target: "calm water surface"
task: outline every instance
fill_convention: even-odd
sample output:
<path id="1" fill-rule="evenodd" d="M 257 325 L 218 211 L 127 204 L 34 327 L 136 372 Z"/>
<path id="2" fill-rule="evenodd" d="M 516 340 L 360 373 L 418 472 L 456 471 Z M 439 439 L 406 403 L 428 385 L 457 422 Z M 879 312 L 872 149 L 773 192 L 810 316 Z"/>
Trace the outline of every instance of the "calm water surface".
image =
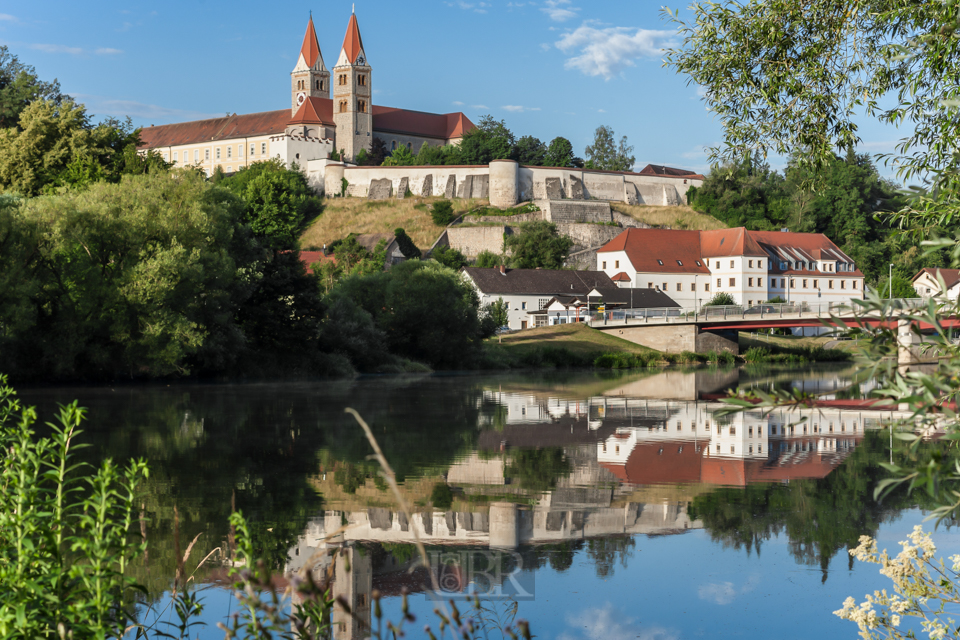
<path id="1" fill-rule="evenodd" d="M 889 586 L 872 565 L 851 564 L 847 551 L 863 533 L 879 537 L 881 547 L 893 549 L 925 515 L 921 496 L 896 495 L 879 504 L 872 497 L 889 450 L 888 413 L 834 408 L 719 418 L 717 398 L 733 386 L 799 387 L 832 400 L 861 397 L 872 383 L 855 381 L 853 368 L 764 369 L 748 367 L 627 374 L 566 373 L 454 377 L 383 378 L 311 384 L 215 385 L 33 389 L 20 394 L 48 416 L 57 403 L 77 399 L 89 409 L 87 458 L 149 458 L 152 470 L 142 500 L 150 553 L 134 570 L 151 594 L 141 611 L 144 620 L 172 619 L 167 596 L 175 571 L 174 510 L 178 515 L 181 548 L 199 534 L 187 564 L 189 571 L 213 552 L 193 574 L 206 606 L 202 638 L 222 638 L 214 624 L 235 610 L 226 577 L 230 550 L 229 512 L 239 508 L 249 519 L 258 550 L 279 572 L 330 571 L 336 576 L 335 589 L 368 615 L 371 590 L 384 593 L 387 618 L 398 619 L 400 588 L 413 590 L 418 632 L 432 607 L 424 593 L 425 573 L 410 574 L 415 531 L 427 544 L 443 593 L 509 594 L 539 638 L 855 638 L 856 627 L 831 615 L 846 598 Z M 355 407 L 371 425 L 415 512 L 409 518 L 398 510 L 368 457 L 371 449 L 345 407 Z M 944 555 L 960 553 L 959 536 L 943 527 L 934 537 Z M 336 619 L 337 639 L 364 637 L 358 623 Z M 437 485 L 451 488 L 451 505 L 432 505 Z M 344 533 L 327 538 L 345 523 Z"/>

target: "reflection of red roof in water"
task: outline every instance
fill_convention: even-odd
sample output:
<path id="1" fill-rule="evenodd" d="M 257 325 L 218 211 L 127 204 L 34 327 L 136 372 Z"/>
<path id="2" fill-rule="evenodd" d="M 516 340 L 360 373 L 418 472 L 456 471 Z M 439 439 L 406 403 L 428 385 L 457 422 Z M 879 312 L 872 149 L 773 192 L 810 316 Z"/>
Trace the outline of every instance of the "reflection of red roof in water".
<path id="1" fill-rule="evenodd" d="M 838 452 L 818 453 L 812 450 L 791 458 L 782 457 L 773 461 L 766 459 L 748 459 L 702 455 L 696 450 L 697 442 L 685 440 L 673 440 L 639 444 L 632 450 L 625 464 L 599 463 L 621 481 L 631 484 L 698 483 L 732 486 L 743 486 L 752 483 L 824 478 L 840 465 L 852 449 Z M 707 443 L 699 443 L 702 448 Z"/>

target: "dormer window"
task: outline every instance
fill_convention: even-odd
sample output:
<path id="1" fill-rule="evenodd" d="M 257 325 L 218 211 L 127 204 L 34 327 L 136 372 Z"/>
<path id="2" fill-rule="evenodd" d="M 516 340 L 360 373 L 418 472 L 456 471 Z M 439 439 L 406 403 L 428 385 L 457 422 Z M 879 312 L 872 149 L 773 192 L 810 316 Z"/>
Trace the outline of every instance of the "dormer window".
<path id="1" fill-rule="evenodd" d="M 698 267 L 702 266 L 701 262 L 698 260 L 695 261 L 695 262 Z"/>
<path id="2" fill-rule="evenodd" d="M 678 259 L 677 261 L 676 259 L 676 261 L 679 266 L 683 266 L 682 261 Z"/>
<path id="3" fill-rule="evenodd" d="M 663 265 L 663 261 L 659 259 L 657 260 L 658 264 L 662 266 Z"/>

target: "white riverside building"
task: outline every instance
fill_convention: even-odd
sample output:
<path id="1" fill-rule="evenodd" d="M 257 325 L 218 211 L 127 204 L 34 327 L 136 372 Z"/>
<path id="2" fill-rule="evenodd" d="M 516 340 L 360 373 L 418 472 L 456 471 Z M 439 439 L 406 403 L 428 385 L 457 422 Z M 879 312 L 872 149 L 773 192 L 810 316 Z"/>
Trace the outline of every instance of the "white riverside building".
<path id="1" fill-rule="evenodd" d="M 627 229 L 597 252 L 597 269 L 615 279 L 619 278 L 633 287 L 660 289 L 685 308 L 699 308 L 718 293 L 729 293 L 737 305 L 754 306 L 778 298 L 794 303 L 824 304 L 828 303 L 849 304 L 852 299 L 864 299 L 864 277 L 852 259 L 823 234 L 752 231 L 742 228 L 708 231 L 649 229 Z"/>

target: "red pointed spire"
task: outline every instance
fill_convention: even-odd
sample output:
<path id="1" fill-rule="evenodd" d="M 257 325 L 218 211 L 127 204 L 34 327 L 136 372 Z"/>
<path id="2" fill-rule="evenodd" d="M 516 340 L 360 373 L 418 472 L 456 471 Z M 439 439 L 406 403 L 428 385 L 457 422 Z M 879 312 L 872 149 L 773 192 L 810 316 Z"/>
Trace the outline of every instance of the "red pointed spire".
<path id="1" fill-rule="evenodd" d="M 355 14 L 352 14 L 347 29 L 343 45 L 343 50 L 346 54 L 350 64 L 354 64 L 358 56 L 363 49 L 362 41 L 357 21 Z"/>
<path id="2" fill-rule="evenodd" d="M 321 55 L 320 49 L 311 13 L 300 52 L 304 59 L 308 67 L 313 67 L 317 60 Z"/>

